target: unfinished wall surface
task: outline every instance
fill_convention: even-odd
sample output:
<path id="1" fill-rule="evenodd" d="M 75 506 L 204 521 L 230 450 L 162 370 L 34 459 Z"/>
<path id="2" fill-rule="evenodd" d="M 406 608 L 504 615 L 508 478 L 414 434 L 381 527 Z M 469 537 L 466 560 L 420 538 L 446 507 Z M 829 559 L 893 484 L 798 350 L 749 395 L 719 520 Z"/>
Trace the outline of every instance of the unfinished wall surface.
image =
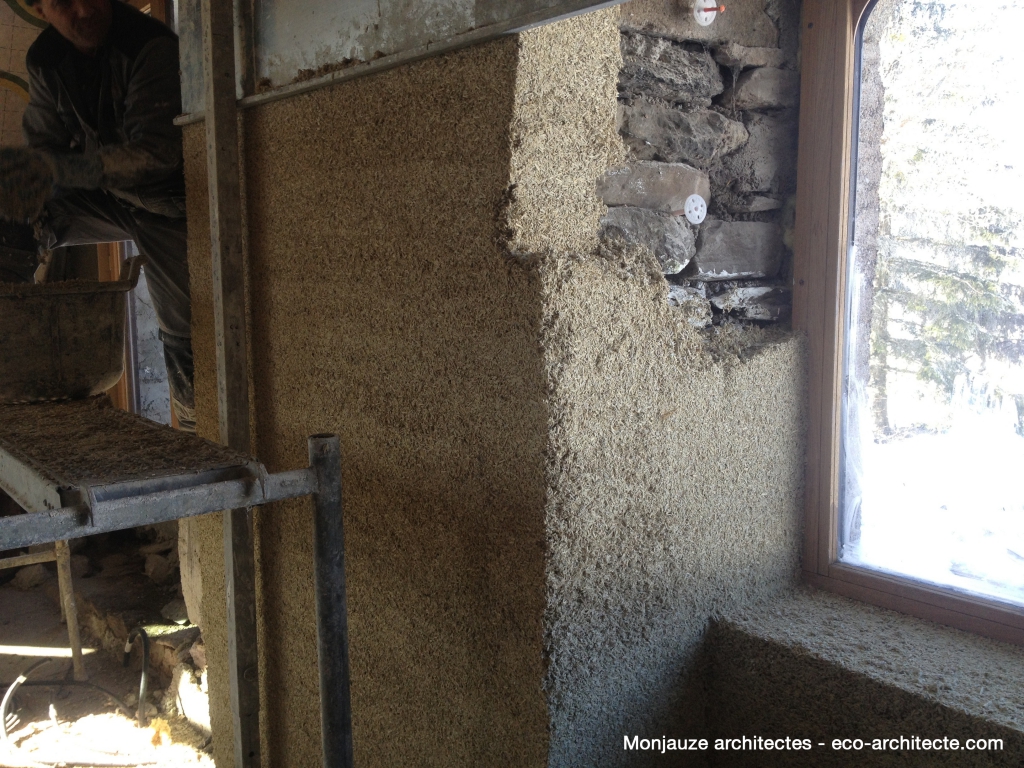
<path id="1" fill-rule="evenodd" d="M 614 119 L 620 61 L 618 12 L 606 10 L 243 113 L 255 433 L 258 455 L 274 471 L 306 465 L 305 436 L 331 430 L 342 435 L 356 761 L 361 765 L 645 765 L 650 757 L 622 751 L 624 732 L 707 731 L 695 662 L 700 639 L 713 613 L 775 595 L 795 578 L 800 497 L 802 349 L 797 339 L 737 328 L 701 336 L 667 300 L 668 286 L 648 254 L 599 246 L 598 177 L 624 158 Z M 257 523 L 264 760 L 275 767 L 316 765 L 320 748 L 312 569 L 312 523 L 307 504 L 296 502 L 260 510 Z M 213 435 L 216 417 L 202 126 L 186 130 L 199 430 Z M 230 719 L 226 694 L 222 543 L 218 516 L 197 521 L 217 763 L 231 766 Z"/>
<path id="2" fill-rule="evenodd" d="M 257 450 L 271 470 L 305 465 L 305 435 L 336 430 L 343 445 L 356 759 L 361 765 L 543 765 L 547 750 L 541 645 L 544 598 L 544 382 L 538 349 L 540 315 L 537 275 L 503 254 L 495 238 L 508 187 L 518 41 L 511 38 L 248 113 L 245 125 L 253 318 L 252 331 Z M 312 524 L 307 506 L 297 503 L 260 511 L 258 526 L 265 759 L 274 766 L 307 766 L 319 762 L 319 715 L 312 574 Z M 203 432 L 214 427 L 209 305 L 195 307 L 198 400 Z M 230 765 L 230 727 L 225 728 L 224 661 L 210 656 L 217 765 Z M 222 565 L 205 570 L 204 632 L 223 626 Z M 188 132 L 190 195 L 203 199 L 201 128 Z M 217 521 L 208 522 L 208 552 L 218 552 Z M 192 268 L 200 271 L 206 256 L 196 235 Z M 210 283 L 197 283 L 197 306 Z"/>
<path id="3" fill-rule="evenodd" d="M 743 362 L 730 353 L 715 362 L 704 339 L 665 300 L 664 279 L 638 269 L 631 277 L 612 261 L 557 265 L 546 274 L 546 350 L 552 397 L 549 501 L 548 687 L 552 722 L 552 766 L 675 765 L 671 756 L 623 752 L 623 736 L 697 736 L 706 732 L 697 652 L 710 616 L 731 606 L 753 603 L 786 589 L 796 578 L 802 474 L 802 346 L 795 340 L 765 344 Z"/>
<path id="4" fill-rule="evenodd" d="M 814 746 L 811 751 L 716 752 L 714 766 L 766 768 L 795 766 L 849 768 L 864 766 L 1018 766 L 1024 763 L 1024 650 L 817 591 L 800 590 L 759 611 L 738 611 L 714 627 L 708 643 L 710 658 L 708 703 L 713 737 L 749 736 L 810 738 Z M 959 739 L 961 750 L 832 750 L 834 738 L 888 739 L 903 737 Z M 1004 739 L 1002 749 L 963 750 L 967 739 Z"/>
<path id="5" fill-rule="evenodd" d="M 518 40 L 510 39 L 252 112 L 246 127 L 252 289 L 256 426 L 260 456 L 274 469 L 305 464 L 305 435 L 337 430 L 343 445 L 356 760 L 363 765 L 538 765 L 546 753 L 546 721 L 542 691 L 543 519 L 544 382 L 538 354 L 537 276 L 502 254 L 495 241 L 495 224 L 508 186 Z M 318 707 L 311 562 L 312 528 L 305 506 L 295 504 L 261 515 L 259 531 L 262 584 L 261 638 L 265 672 L 268 754 L 273 765 L 307 766 L 318 761 Z"/>

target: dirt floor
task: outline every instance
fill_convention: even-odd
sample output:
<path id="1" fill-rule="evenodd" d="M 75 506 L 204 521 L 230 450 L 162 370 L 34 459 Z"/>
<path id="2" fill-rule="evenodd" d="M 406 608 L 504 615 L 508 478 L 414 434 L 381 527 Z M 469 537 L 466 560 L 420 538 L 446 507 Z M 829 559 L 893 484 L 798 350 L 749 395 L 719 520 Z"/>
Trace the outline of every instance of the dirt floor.
<path id="1" fill-rule="evenodd" d="M 159 681 L 153 680 L 149 699 L 150 724 L 142 729 L 102 692 L 82 686 L 66 685 L 53 687 L 23 686 L 17 690 L 6 720 L 10 734 L 8 747 L 0 743 L 0 766 L 14 768 L 25 766 L 159 766 L 189 768 L 193 766 L 213 766 L 208 738 L 179 717 L 166 717 L 153 706 L 163 696 Z M 53 658 L 31 674 L 29 681 L 60 681 L 72 679 L 67 636 L 51 584 L 45 583 L 24 592 L 9 584 L 0 585 L 0 697 L 11 682 L 41 658 Z M 83 640 L 88 650 L 85 661 L 90 682 L 103 687 L 127 705 L 134 717 L 138 697 L 139 671 L 123 668 L 117 654 L 100 648 L 85 634 Z"/>

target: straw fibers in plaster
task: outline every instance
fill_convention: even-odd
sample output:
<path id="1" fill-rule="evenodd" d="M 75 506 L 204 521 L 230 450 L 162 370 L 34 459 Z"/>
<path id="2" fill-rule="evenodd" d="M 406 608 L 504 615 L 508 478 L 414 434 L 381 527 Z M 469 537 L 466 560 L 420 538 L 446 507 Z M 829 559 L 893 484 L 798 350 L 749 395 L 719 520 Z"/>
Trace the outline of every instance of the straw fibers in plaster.
<path id="1" fill-rule="evenodd" d="M 711 616 L 735 606 L 756 604 L 792 586 L 798 566 L 803 446 L 803 345 L 799 339 L 755 333 L 725 334 L 710 343 L 667 304 L 664 281 L 653 266 L 629 261 L 561 262 L 545 272 L 545 348 L 550 397 L 548 530 L 547 683 L 552 730 L 551 766 L 673 765 L 678 757 L 624 752 L 623 734 L 697 736 L 707 732 L 699 671 L 700 644 Z"/>
<path id="2" fill-rule="evenodd" d="M 515 37 L 252 110 L 247 116 L 246 144 L 258 454 L 272 468 L 304 465 L 307 433 L 337 431 L 342 439 L 355 756 L 360 765 L 543 765 L 547 746 L 542 678 L 544 390 L 538 346 L 539 310 L 537 276 L 502 253 L 496 241 L 496 222 L 508 185 L 518 46 Z M 308 507 L 297 503 L 260 515 L 261 622 L 268 756 L 274 766 L 307 766 L 318 762 L 320 745 L 312 575 L 312 529 Z"/>
<path id="3" fill-rule="evenodd" d="M 40 473 L 56 482 L 78 487 L 84 484 L 96 485 L 199 472 L 206 470 L 248 465 L 249 457 L 207 441 L 197 443 L 194 437 L 114 408 L 105 394 L 94 397 L 80 400 L 0 406 L 0 444 L 15 456 L 35 467 Z"/>
<path id="4" fill-rule="evenodd" d="M 1004 750 L 981 752 L 834 752 L 820 749 L 809 753 L 738 753 L 717 763 L 723 766 L 857 768 L 864 766 L 1019 766 L 1024 764 L 1024 649 L 818 591 L 801 589 L 758 611 L 738 611 L 716 625 L 707 644 L 711 654 L 709 710 L 715 736 L 734 737 L 740 734 L 787 735 L 830 744 L 833 738 L 888 738 L 917 735 L 923 738 L 1004 738 Z"/>
<path id="5" fill-rule="evenodd" d="M 537 270 L 509 257 L 502 245 L 507 234 L 536 232 L 531 206 L 510 214 L 511 128 L 520 105 L 538 102 L 516 87 L 524 34 L 247 112 L 245 116 L 257 455 L 273 470 L 305 464 L 304 437 L 311 432 L 338 431 L 343 444 L 356 759 L 362 765 L 544 765 L 547 758 L 547 722 L 543 683 L 545 382 L 540 346 L 540 290 Z M 258 521 L 265 754 L 272 765 L 310 766 L 320 759 L 310 513 L 299 503 L 261 511 Z M 592 249 L 599 213 L 592 186 L 608 160 L 558 141 L 558 134 L 593 120 L 563 112 L 549 135 L 551 173 L 585 173 L 586 195 L 575 189 L 561 193 L 566 223 L 587 217 Z M 571 46 L 547 36 L 553 57 L 581 50 L 594 19 L 564 24 Z M 197 345 L 200 409 L 212 393 L 212 346 Z M 191 196 L 203 197 L 199 131 L 188 133 Z M 580 226 L 564 235 L 549 224 L 555 247 L 572 247 L 584 240 Z M 525 167 L 519 185 L 533 201 L 546 193 L 529 187 L 546 181 Z M 606 92 L 611 69 L 606 56 L 591 67 Z M 613 50 L 618 50 L 614 22 L 599 19 Z M 209 335 L 209 307 L 203 307 L 194 320 Z M 203 243 L 196 237 L 193 268 L 200 268 Z M 543 99 L 558 97 L 552 83 L 533 77 L 548 88 Z M 221 690 L 213 711 L 226 712 Z M 613 133 L 613 111 L 604 120 Z"/>
<path id="6" fill-rule="evenodd" d="M 666 303 L 667 286 L 646 255 L 598 254 L 596 179 L 623 155 L 614 127 L 619 44 L 615 10 L 592 14 L 244 112 L 256 452 L 272 472 L 306 464 L 305 436 L 333 430 L 342 436 L 356 761 L 361 765 L 614 765 L 622 762 L 621 728 L 685 723 L 704 730 L 702 703 L 688 678 L 707 622 L 716 611 L 769 596 L 792 582 L 796 561 L 802 432 L 797 404 L 802 385 L 802 346 L 792 339 L 723 333 L 724 342 L 708 345 Z M 298 501 L 260 510 L 257 519 L 264 756 L 273 766 L 308 766 L 320 760 L 310 510 Z M 221 647 L 210 656 L 217 765 L 231 765 L 225 678 L 220 522 L 202 520 L 205 633 Z M 207 227 L 190 226 L 200 431 L 209 435 L 216 418 Z M 185 130 L 190 224 L 206 221 L 202 126 Z"/>

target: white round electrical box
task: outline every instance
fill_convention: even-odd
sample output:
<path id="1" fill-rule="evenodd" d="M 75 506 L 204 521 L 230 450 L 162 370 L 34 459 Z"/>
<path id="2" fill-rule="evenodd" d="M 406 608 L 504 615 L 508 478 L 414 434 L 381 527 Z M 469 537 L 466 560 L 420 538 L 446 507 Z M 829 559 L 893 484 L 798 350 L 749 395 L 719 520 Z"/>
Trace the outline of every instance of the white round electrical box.
<path id="1" fill-rule="evenodd" d="M 717 16 L 718 5 L 712 6 L 712 0 L 694 0 L 693 7 L 693 17 L 700 26 L 710 26 Z"/>
<path id="2" fill-rule="evenodd" d="M 692 224 L 698 225 L 704 221 L 707 213 L 707 204 L 703 197 L 697 194 L 693 194 L 688 197 L 685 202 L 683 211 L 687 220 Z"/>

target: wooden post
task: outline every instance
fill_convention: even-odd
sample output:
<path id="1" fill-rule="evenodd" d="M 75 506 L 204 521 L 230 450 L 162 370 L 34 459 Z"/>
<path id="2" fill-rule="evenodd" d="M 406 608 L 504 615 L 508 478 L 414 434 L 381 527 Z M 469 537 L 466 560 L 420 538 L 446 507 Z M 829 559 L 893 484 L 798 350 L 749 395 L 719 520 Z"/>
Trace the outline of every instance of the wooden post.
<path id="1" fill-rule="evenodd" d="M 201 0 L 205 94 L 205 117 L 217 365 L 218 409 L 221 442 L 241 452 L 250 453 L 246 320 L 236 97 L 236 70 L 233 7 L 231 0 Z M 237 509 L 224 512 L 224 540 L 231 705 L 234 717 L 234 768 L 257 768 L 260 764 L 258 658 L 255 606 L 255 582 L 251 509 Z"/>
<path id="2" fill-rule="evenodd" d="M 85 681 L 87 677 L 84 666 L 80 634 L 70 564 L 70 550 L 67 541 L 57 540 L 55 544 L 55 558 L 57 566 L 58 581 L 62 612 L 66 621 L 72 657 L 74 680 L 79 681 Z"/>

